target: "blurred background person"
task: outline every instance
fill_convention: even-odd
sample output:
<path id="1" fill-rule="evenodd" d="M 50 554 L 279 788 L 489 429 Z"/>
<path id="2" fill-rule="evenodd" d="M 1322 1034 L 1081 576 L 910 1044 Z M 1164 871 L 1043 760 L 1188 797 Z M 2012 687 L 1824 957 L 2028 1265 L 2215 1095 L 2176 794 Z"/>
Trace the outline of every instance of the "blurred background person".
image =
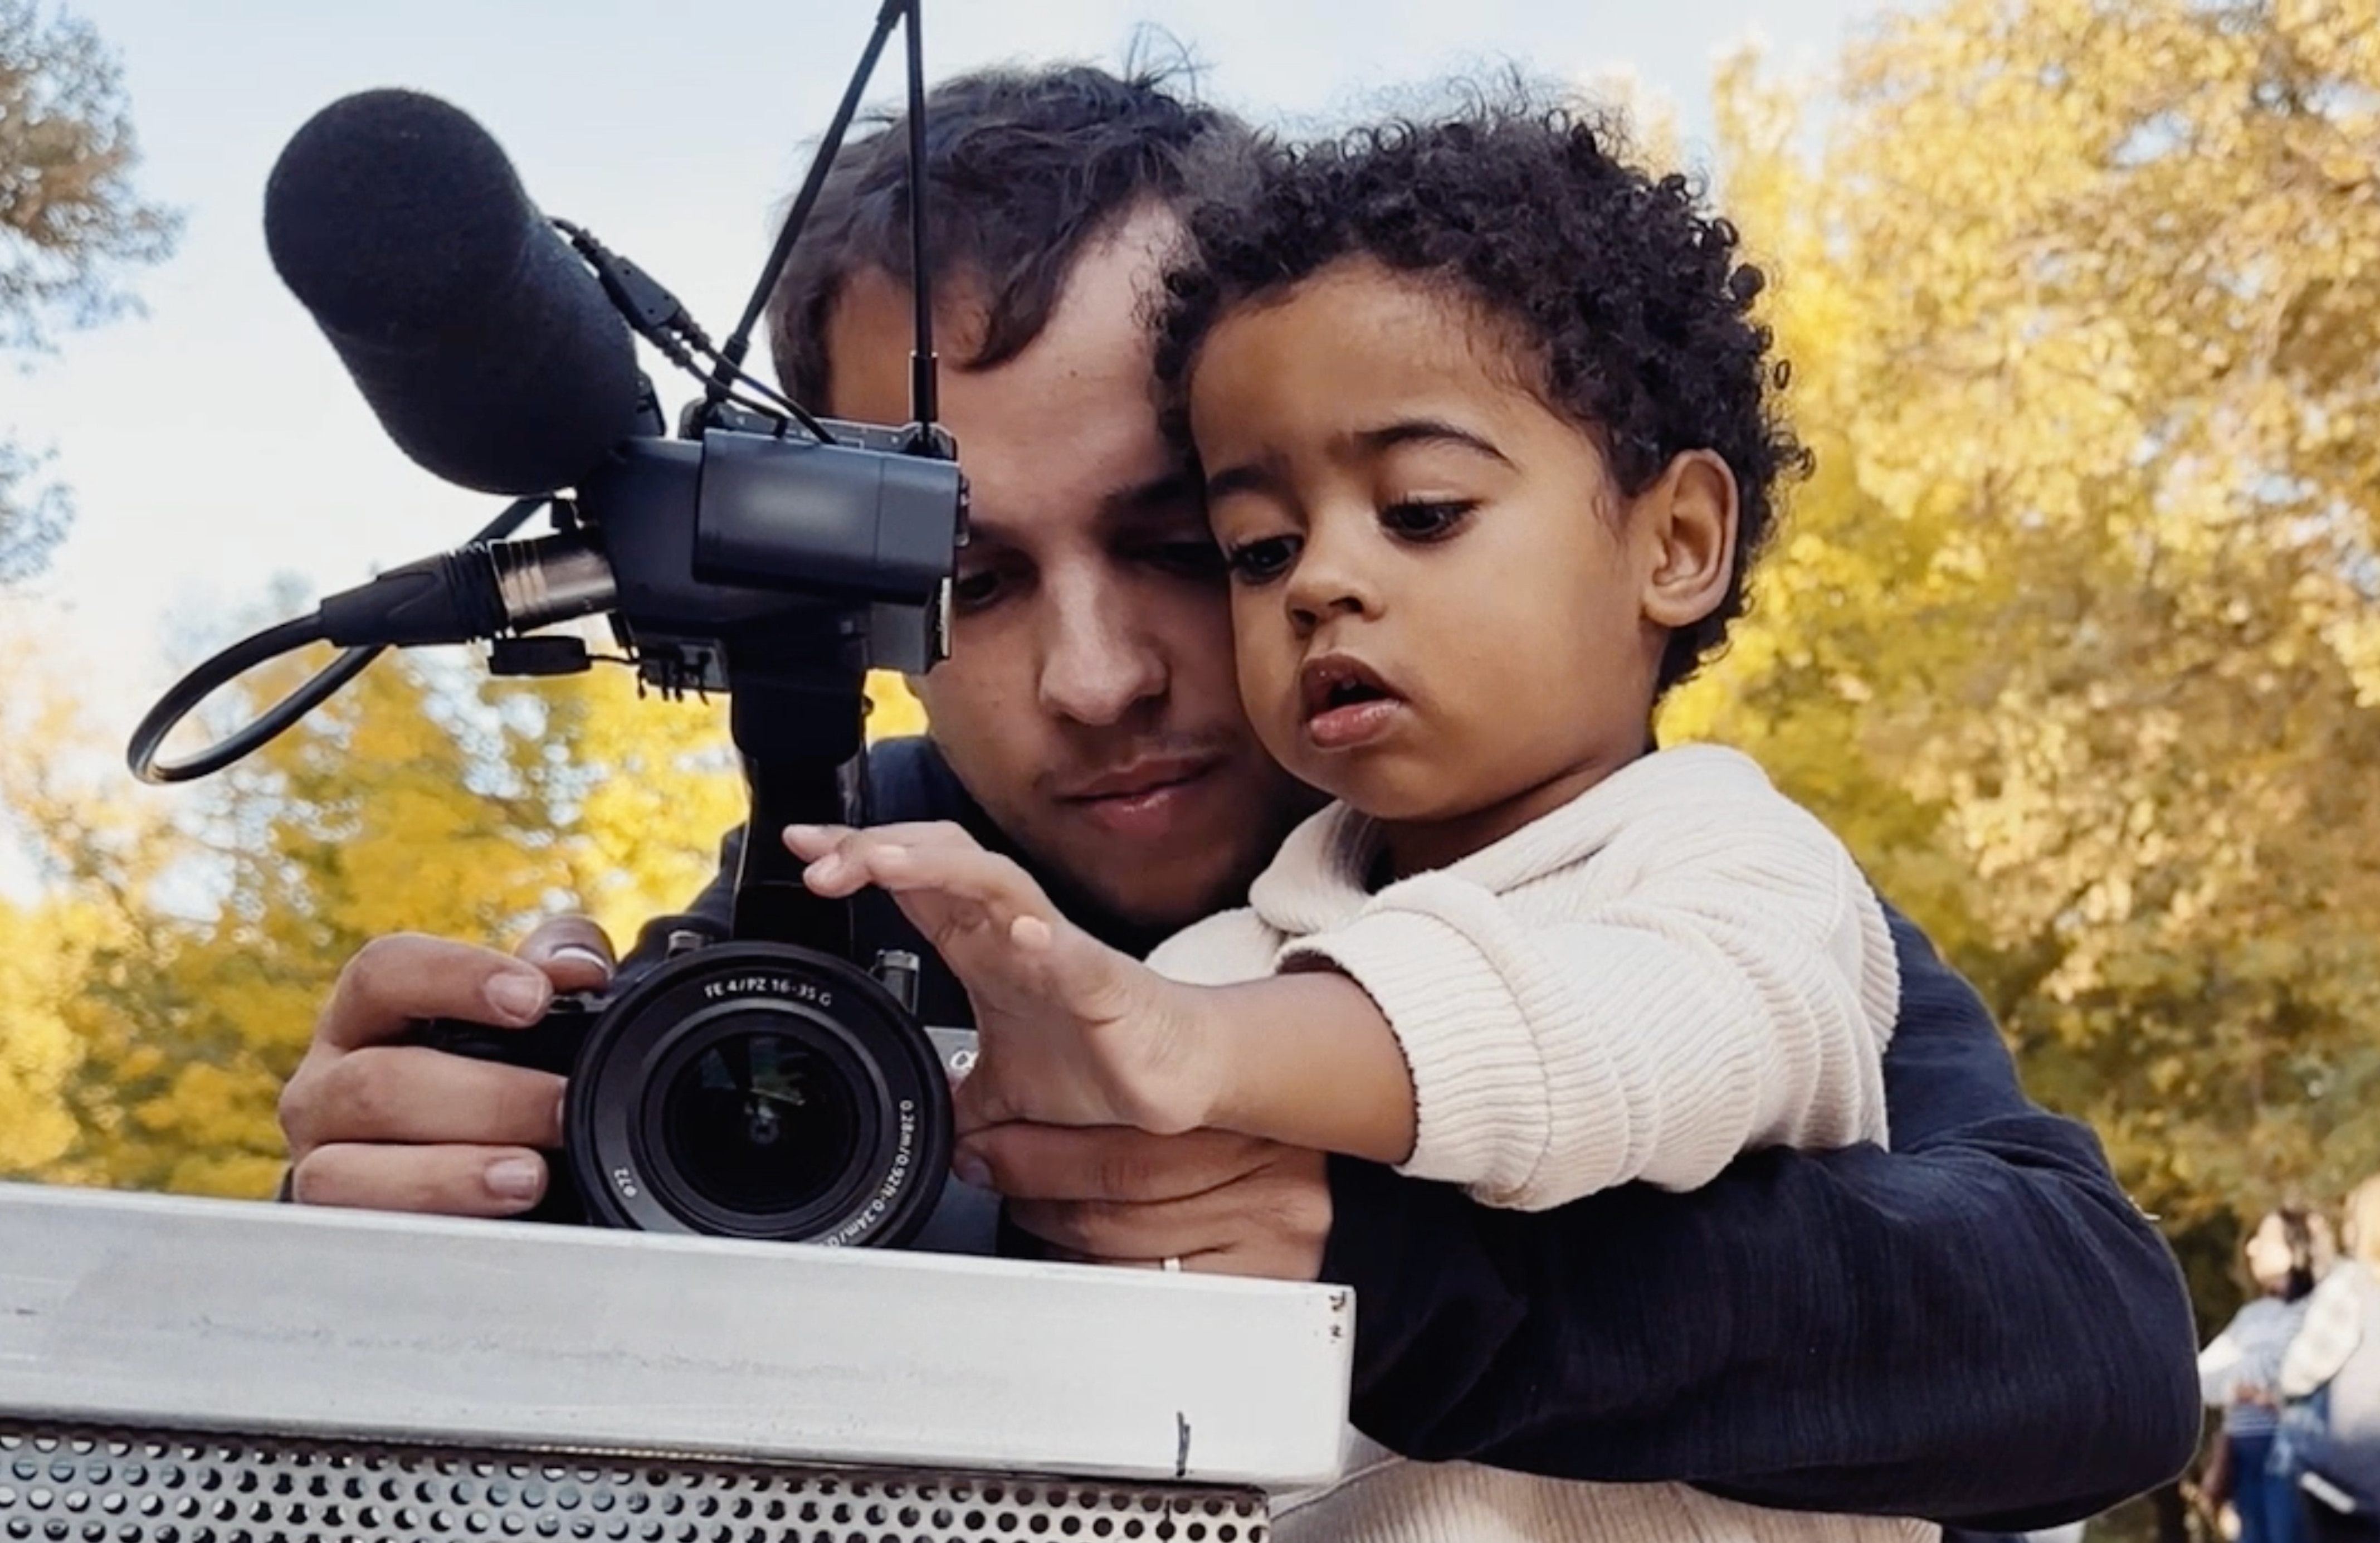
<path id="1" fill-rule="evenodd" d="M 2238 1514 L 2241 1543 L 2295 1543 L 2300 1537 L 2294 1473 L 2273 1463 L 2280 1404 L 2277 1390 L 2285 1355 L 2305 1321 L 2311 1296 L 2335 1254 L 2326 1220 L 2300 1208 L 2285 1207 L 2266 1213 L 2244 1241 L 2241 1258 L 2254 1294 L 2200 1355 L 2199 1368 L 2204 1402 L 2223 1411 L 2222 1444 L 2210 1477 L 2211 1499 L 2219 1504 L 2227 1500 Z"/>
<path id="2" fill-rule="evenodd" d="M 2380 1174 L 2366 1179 L 2350 1193 L 2343 1209 L 2341 1241 L 2345 1256 L 2323 1279 L 2307 1305 L 2303 1325 L 2286 1351 L 2275 1385 L 2285 1403 L 2276 1459 L 2291 1470 L 2303 1523 L 2302 1535 L 2311 1539 L 2380 1539 Z"/>

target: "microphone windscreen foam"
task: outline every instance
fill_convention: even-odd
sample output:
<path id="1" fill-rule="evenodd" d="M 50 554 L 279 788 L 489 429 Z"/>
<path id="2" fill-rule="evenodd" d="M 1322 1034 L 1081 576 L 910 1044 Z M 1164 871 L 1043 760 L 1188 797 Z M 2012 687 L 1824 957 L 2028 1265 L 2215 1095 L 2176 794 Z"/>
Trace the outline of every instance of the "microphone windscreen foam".
<path id="1" fill-rule="evenodd" d="M 592 274 L 530 202 L 503 151 L 476 121 L 449 104 L 418 92 L 385 89 L 347 97 L 316 114 L 285 147 L 267 183 L 266 239 L 276 270 L 321 326 L 394 441 L 421 466 L 450 481 L 492 493 L 540 493 L 573 484 L 638 426 L 641 393 L 630 333 Z"/>

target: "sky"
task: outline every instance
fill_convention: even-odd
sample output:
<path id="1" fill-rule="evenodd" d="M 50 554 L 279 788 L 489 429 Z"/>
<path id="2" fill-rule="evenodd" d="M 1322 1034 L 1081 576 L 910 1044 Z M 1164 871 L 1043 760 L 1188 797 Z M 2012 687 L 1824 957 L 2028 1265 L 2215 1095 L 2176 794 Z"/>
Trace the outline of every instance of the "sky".
<path id="1" fill-rule="evenodd" d="M 0 427 L 30 450 L 48 450 L 78 513 L 48 574 L 6 603 L 41 620 L 42 650 L 71 675 L 100 730 L 118 745 L 151 699 L 201 654 L 256 622 L 278 577 L 317 595 L 462 541 L 499 506 L 419 471 L 389 443 L 307 316 L 272 273 L 261 233 L 261 189 L 277 152 L 310 114 L 350 91 L 397 84 L 439 94 L 479 117 L 506 148 L 540 207 L 584 225 L 670 286 L 715 335 L 726 333 L 754 283 L 780 200 L 795 185 L 870 27 L 875 0 L 659 6 L 606 0 L 414 0 L 401 7 L 301 0 L 74 0 L 118 55 L 144 161 L 137 185 L 188 221 L 175 256 L 128 276 L 147 314 L 63 336 L 57 354 L 0 364 Z M 927 0 L 924 31 L 929 77 L 1000 61 L 1075 57 L 1115 65 L 1153 28 L 1190 49 L 1208 98 L 1274 125 L 1343 121 L 1387 89 L 1507 63 L 1563 79 L 1624 81 L 1677 107 L 1691 153 L 1702 133 L 1713 59 L 1754 39 L 1782 67 L 1808 68 L 1831 57 L 1868 6 L 1857 0 L 1697 0 L 1600 7 L 1527 0 Z M 897 47 L 878 74 L 877 98 L 898 94 Z M 673 406 L 688 395 L 674 379 L 662 391 Z"/>

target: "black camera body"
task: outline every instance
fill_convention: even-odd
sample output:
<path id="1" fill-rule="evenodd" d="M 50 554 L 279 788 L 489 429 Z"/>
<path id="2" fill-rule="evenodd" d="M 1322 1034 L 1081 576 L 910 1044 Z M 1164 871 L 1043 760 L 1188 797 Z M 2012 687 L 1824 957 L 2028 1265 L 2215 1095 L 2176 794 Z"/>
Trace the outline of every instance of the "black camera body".
<path id="1" fill-rule="evenodd" d="M 582 482 L 564 531 L 538 545 L 544 595 L 561 597 L 591 553 L 606 580 L 578 592 L 603 597 L 616 636 L 649 685 L 666 694 L 723 689 L 751 800 L 727 926 L 665 923 L 660 961 L 600 993 L 562 1003 L 526 1035 L 445 1021 L 427 1027 L 426 1041 L 448 1051 L 550 1069 L 568 1076 L 564 1152 L 549 1155 L 552 1188 L 539 1215 L 598 1225 L 767 1240 L 991 1252 L 997 1205 L 979 1190 L 952 1197 L 972 1223 L 941 1214 L 953 1137 L 945 1056 L 914 1016 L 916 956 L 889 953 L 865 968 L 851 902 L 814 895 L 777 833 L 789 824 L 869 824 L 865 731 L 867 669 L 926 667 L 942 649 L 942 601 L 964 525 L 965 490 L 947 436 L 834 421 L 831 446 L 712 425 L 698 442 L 632 438 Z"/>
<path id="2" fill-rule="evenodd" d="M 549 1154 L 549 1191 L 527 1220 L 848 1246 L 924 1245 L 953 1252 L 990 1252 L 996 1216 L 991 1197 L 948 1180 L 953 1130 L 949 1085 L 973 1063 L 973 1031 L 922 1027 L 906 1006 L 917 963 L 912 954 L 886 953 L 873 976 L 843 957 L 786 943 L 729 941 L 684 924 L 669 933 L 667 957 L 602 990 L 561 996 L 541 1022 L 518 1031 L 441 1019 L 417 1029 L 416 1041 L 451 1052 L 566 1075 L 564 1150 Z"/>

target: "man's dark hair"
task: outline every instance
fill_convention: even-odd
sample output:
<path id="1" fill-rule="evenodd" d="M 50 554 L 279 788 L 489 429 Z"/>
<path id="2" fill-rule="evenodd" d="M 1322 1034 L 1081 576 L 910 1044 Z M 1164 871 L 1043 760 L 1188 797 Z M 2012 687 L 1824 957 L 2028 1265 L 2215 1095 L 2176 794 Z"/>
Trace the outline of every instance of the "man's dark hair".
<path id="1" fill-rule="evenodd" d="M 1149 69 L 1121 77 L 1087 65 L 999 69 L 960 75 L 927 95 L 926 190 L 932 284 L 965 281 L 989 307 L 982 344 L 957 368 L 988 370 L 1015 357 L 1040 334 L 1074 263 L 1086 246 L 1146 201 L 1179 204 L 1190 186 L 1194 164 L 1221 145 L 1242 143 L 1247 132 L 1235 118 L 1171 90 L 1173 72 Z M 905 121 L 881 113 L 840 152 L 771 299 L 768 329 L 780 383 L 798 400 L 816 405 L 826 399 L 825 323 L 848 276 L 874 267 L 906 286 L 914 282 L 909 233 Z"/>
<path id="2" fill-rule="evenodd" d="M 1767 357 L 1771 334 L 1748 315 L 1763 275 L 1737 260 L 1738 233 L 1724 220 L 1704 213 L 1694 187 L 1683 176 L 1655 176 L 1613 154 L 1614 130 L 1568 109 L 1537 107 L 1518 91 L 1427 122 L 1400 120 L 1315 144 L 1261 144 L 1188 213 L 1193 259 L 1172 275 L 1157 363 L 1172 433 L 1185 437 L 1182 393 L 1200 344 L 1224 311 L 1279 294 L 1341 259 L 1368 256 L 1394 271 L 1449 285 L 1506 326 L 1541 401 L 1598 438 L 1620 486 L 1632 496 L 1651 485 L 1679 453 L 1708 448 L 1730 467 L 1741 491 L 1736 560 L 1724 600 L 1706 618 L 1670 636 L 1656 683 L 1662 691 L 1691 674 L 1743 608 L 1743 579 L 1772 526 L 1775 482 L 1807 458 L 1771 406 L 1785 370 Z"/>

